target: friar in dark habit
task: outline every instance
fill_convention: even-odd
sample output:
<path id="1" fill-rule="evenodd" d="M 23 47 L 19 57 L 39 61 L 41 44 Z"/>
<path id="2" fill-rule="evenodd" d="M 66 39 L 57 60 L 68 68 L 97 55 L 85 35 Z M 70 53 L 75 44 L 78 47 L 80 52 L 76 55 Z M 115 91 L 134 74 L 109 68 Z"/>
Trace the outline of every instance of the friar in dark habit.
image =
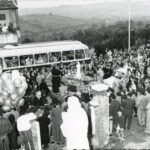
<path id="1" fill-rule="evenodd" d="M 53 66 L 52 71 L 52 91 L 55 93 L 59 93 L 59 88 L 61 83 L 61 79 L 62 73 L 59 69 L 57 65 L 55 66 Z"/>

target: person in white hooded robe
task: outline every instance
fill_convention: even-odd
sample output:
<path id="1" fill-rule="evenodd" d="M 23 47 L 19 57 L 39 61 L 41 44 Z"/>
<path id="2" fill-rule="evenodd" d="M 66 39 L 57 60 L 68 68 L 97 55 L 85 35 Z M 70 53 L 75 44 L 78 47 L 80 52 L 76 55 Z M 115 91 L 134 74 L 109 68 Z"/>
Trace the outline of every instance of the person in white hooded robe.
<path id="1" fill-rule="evenodd" d="M 75 150 L 89 149 L 89 144 L 87 135 L 88 131 L 88 120 L 87 115 L 84 109 L 82 108 L 78 98 L 76 96 L 72 96 L 68 98 L 68 108 L 67 112 L 63 112 L 62 115 L 63 122 L 61 126 L 61 129 L 63 134 L 66 138 L 66 149 L 68 150 L 72 150 L 77 149 Z"/>

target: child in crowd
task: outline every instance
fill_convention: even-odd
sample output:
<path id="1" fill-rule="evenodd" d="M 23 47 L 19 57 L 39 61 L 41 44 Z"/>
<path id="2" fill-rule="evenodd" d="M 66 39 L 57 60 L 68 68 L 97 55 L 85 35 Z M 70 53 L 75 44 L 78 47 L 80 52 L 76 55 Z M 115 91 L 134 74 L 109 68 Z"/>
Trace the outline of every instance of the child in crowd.
<path id="1" fill-rule="evenodd" d="M 119 110 L 118 112 L 117 125 L 116 132 L 118 136 L 121 141 L 124 140 L 124 117 L 122 113 L 123 112 Z"/>

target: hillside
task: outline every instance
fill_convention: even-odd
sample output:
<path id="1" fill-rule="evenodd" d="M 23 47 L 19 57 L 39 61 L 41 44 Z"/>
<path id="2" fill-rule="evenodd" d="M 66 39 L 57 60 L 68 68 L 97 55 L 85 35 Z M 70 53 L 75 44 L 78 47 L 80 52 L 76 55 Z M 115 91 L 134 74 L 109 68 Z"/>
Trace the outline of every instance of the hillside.
<path id="1" fill-rule="evenodd" d="M 23 39 L 27 37 L 30 38 L 34 38 L 37 42 L 42 37 L 43 41 L 47 39 L 45 38 L 51 37 L 55 38 L 55 36 L 62 36 L 66 33 L 75 31 L 83 27 L 86 27 L 87 23 L 88 22 L 78 19 L 73 19 L 68 17 L 64 17 L 50 14 L 49 15 L 43 14 L 41 15 L 31 15 L 21 16 L 20 19 L 20 25 L 22 36 Z M 60 35 L 55 35 L 57 34 L 62 34 Z"/>
<path id="2" fill-rule="evenodd" d="M 61 16 L 65 16 L 73 18 L 84 19 L 90 19 L 94 18 L 95 20 L 100 19 L 98 20 L 109 19 L 116 19 L 114 18 L 121 19 L 127 19 L 128 17 L 128 4 L 126 0 L 121 0 L 118 2 L 107 2 L 98 4 L 88 5 L 84 5 L 76 6 L 78 5 L 67 6 L 63 6 L 47 8 L 25 9 L 20 9 L 19 12 L 20 15 L 39 14 L 48 14 L 50 13 Z M 149 9 L 150 7 L 150 1 L 148 0 L 144 0 L 142 1 L 131 1 L 131 15 L 133 18 L 150 17 Z"/>

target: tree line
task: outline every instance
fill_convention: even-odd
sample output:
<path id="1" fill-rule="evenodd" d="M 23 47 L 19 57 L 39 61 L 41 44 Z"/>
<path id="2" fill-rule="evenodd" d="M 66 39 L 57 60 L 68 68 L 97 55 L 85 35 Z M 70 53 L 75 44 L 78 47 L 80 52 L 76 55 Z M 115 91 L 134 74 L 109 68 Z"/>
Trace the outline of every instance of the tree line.
<path id="1" fill-rule="evenodd" d="M 38 42 L 44 41 L 63 40 L 78 40 L 86 44 L 91 48 L 95 48 L 95 49 L 98 54 L 104 52 L 106 48 L 111 49 L 116 49 L 120 50 L 127 49 L 128 47 L 128 22 L 126 21 L 121 21 L 114 24 L 109 24 L 111 25 L 105 24 L 107 23 L 101 25 L 95 24 L 91 26 L 73 31 L 69 31 L 65 32 L 65 31 L 43 35 L 37 40 L 35 39 L 36 37 L 31 38 L 27 37 L 21 42 L 25 43 Z M 136 50 L 136 48 L 142 44 L 145 44 L 150 42 L 150 25 L 149 23 L 145 24 L 144 22 L 140 21 L 131 21 L 131 47 Z"/>

